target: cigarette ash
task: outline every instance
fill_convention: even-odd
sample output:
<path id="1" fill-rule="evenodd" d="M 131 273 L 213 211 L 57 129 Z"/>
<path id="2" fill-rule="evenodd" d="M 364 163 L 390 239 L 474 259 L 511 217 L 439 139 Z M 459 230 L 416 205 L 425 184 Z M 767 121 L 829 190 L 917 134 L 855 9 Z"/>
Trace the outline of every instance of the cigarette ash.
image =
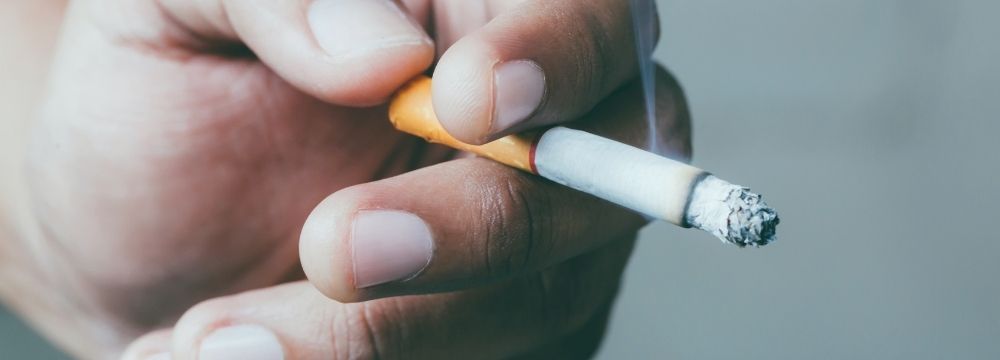
<path id="1" fill-rule="evenodd" d="M 759 194 L 751 193 L 750 189 L 732 184 L 712 176 L 707 176 L 695 186 L 687 214 L 687 220 L 690 225 L 711 233 L 723 241 L 742 247 L 750 246 L 755 247 L 763 246 L 776 240 L 776 228 L 780 221 L 777 213 L 764 202 Z"/>
<path id="2" fill-rule="evenodd" d="M 776 227 L 780 222 L 777 213 L 763 202 L 760 195 L 750 192 L 748 188 L 740 188 L 739 191 L 730 192 L 727 201 L 731 211 L 727 219 L 728 231 L 724 239 L 740 247 L 751 246 L 757 247 L 766 245 L 776 240 Z"/>

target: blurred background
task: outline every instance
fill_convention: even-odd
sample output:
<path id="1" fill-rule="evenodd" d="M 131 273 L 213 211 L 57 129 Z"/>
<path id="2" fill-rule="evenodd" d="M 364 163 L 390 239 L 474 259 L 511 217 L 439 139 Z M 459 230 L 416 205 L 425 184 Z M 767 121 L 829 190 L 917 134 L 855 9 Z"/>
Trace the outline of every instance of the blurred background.
<path id="1" fill-rule="evenodd" d="M 750 186 L 781 212 L 780 241 L 762 249 L 739 249 L 723 245 L 709 235 L 658 224 L 644 230 L 599 358 L 758 359 L 1000 359 L 1000 233 L 994 228 L 1000 211 L 996 178 L 1000 175 L 1000 23 L 1000 2 L 919 0 L 755 1 L 659 1 L 664 36 L 656 55 L 684 84 L 695 120 L 695 163 L 733 182 Z M 61 358 L 57 353 L 10 315 L 0 312 L 0 358 Z"/>

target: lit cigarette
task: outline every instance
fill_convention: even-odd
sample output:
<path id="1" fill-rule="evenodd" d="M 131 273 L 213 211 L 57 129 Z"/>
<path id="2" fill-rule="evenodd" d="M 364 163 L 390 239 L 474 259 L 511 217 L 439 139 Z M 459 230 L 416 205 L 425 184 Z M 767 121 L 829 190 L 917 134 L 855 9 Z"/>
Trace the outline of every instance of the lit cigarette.
<path id="1" fill-rule="evenodd" d="M 779 219 L 775 211 L 763 202 L 760 195 L 752 193 L 746 188 L 728 183 L 696 167 L 583 131 L 560 127 L 508 136 L 480 146 L 463 143 L 449 135 L 436 118 L 431 99 L 431 78 L 419 77 L 402 88 L 392 101 L 389 111 L 390 120 L 397 129 L 439 144 L 470 152 L 546 178 L 558 183 L 601 198 L 653 218 L 661 219 L 680 226 L 700 228 L 725 241 L 740 246 L 763 246 L 775 240 L 775 232 Z"/>

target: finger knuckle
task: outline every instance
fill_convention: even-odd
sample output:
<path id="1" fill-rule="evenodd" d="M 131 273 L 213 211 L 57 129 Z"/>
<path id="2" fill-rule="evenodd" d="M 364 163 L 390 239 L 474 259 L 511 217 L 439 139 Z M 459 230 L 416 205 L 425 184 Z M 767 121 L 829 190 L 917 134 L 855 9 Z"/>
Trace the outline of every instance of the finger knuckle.
<path id="1" fill-rule="evenodd" d="M 581 74 L 590 74 L 588 88 L 591 94 L 602 97 L 606 95 L 611 81 L 610 76 L 615 64 L 619 61 L 620 53 L 614 49 L 619 45 L 614 39 L 616 34 L 608 30 L 617 28 L 611 25 L 616 19 L 611 19 L 608 14 L 600 11 L 586 11 L 582 13 L 583 20 L 580 22 L 588 35 L 580 38 L 584 40 L 581 45 L 587 54 L 592 54 L 587 61 L 582 62 L 579 70 Z"/>
<path id="2" fill-rule="evenodd" d="M 486 240 L 486 269 L 490 277 L 501 277 L 519 272 L 541 262 L 551 251 L 551 225 L 550 206 L 545 193 L 537 190 L 522 175 L 493 182 L 488 191 L 493 196 L 486 196 L 487 202 L 482 209 L 486 233 L 482 235 Z"/>
<path id="3" fill-rule="evenodd" d="M 396 321 L 398 317 L 398 302 L 394 299 L 386 299 L 374 302 L 351 304 L 343 306 L 335 318 L 331 334 L 335 358 L 342 359 L 392 359 L 403 358 L 407 348 L 404 325 L 401 321 Z"/>

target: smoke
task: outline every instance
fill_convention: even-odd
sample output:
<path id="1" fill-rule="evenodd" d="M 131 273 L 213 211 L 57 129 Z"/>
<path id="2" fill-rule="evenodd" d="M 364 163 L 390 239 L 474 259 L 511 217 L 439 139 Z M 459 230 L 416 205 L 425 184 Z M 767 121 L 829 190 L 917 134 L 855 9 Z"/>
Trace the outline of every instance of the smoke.
<path id="1" fill-rule="evenodd" d="M 652 59 L 655 42 L 655 35 L 657 31 L 656 10 L 655 2 L 651 0 L 630 0 L 638 63 L 639 72 L 641 77 L 647 118 L 648 132 L 647 150 L 662 156 L 658 132 L 656 110 L 656 84 L 654 64 Z"/>

